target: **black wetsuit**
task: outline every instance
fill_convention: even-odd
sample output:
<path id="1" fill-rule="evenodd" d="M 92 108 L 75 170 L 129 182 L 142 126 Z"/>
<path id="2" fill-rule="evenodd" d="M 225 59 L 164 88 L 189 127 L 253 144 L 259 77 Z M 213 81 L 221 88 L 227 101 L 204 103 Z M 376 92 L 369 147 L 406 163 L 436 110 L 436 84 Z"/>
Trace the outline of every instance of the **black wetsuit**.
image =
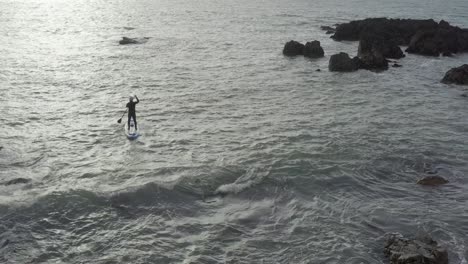
<path id="1" fill-rule="evenodd" d="M 126 106 L 128 109 L 128 129 L 130 129 L 130 121 L 132 117 L 135 125 L 135 127 L 136 131 L 137 129 L 136 112 L 135 107 L 138 102 L 139 104 L 139 99 L 137 98 L 136 97 L 137 101 L 135 102 L 128 102 Z"/>

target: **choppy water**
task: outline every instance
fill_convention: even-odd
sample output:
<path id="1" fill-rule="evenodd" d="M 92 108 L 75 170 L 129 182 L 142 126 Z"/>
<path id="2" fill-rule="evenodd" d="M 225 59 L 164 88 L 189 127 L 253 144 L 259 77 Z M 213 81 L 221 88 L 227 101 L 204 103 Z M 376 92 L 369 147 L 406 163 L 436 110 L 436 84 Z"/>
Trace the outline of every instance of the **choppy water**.
<path id="1" fill-rule="evenodd" d="M 356 54 L 357 43 L 332 41 L 319 27 L 371 16 L 444 19 L 455 25 L 468 27 L 468 2 L 461 0 L 404 1 L 364 0 L 342 1 L 307 0 L 233 1 L 218 0 L 182 1 L 0 0 L 0 97 L 0 183 L 19 178 L 32 179 L 28 184 L 0 185 L 0 263 L 386 263 L 382 251 L 385 232 L 399 232 L 409 235 L 425 230 L 449 249 L 451 263 L 467 263 L 468 255 L 468 115 L 468 101 L 461 87 L 443 85 L 438 82 L 448 69 L 466 63 L 468 54 L 445 59 L 409 55 L 401 60 L 402 68 L 392 68 L 383 73 L 361 72 L 345 74 L 327 72 L 328 56 L 339 51 Z M 142 135 L 137 141 L 128 142 L 118 121 L 130 93 L 136 93 L 141 99 L 137 112 Z M 302 41 L 320 40 L 327 54 L 324 59 L 285 58 L 281 53 L 284 43 L 291 39 Z M 451 182 L 446 186 L 426 189 L 414 183 L 429 171 L 436 171 Z M 121 36 L 150 38 L 146 44 L 129 46 L 117 45 Z"/>

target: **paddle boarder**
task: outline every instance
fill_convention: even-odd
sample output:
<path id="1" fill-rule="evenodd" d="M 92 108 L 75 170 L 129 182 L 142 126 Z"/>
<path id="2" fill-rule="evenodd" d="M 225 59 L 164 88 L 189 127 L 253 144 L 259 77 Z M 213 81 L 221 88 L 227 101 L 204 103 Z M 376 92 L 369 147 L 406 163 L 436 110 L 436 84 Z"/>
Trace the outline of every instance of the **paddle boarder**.
<path id="1" fill-rule="evenodd" d="M 126 106 L 128 109 L 128 130 L 130 130 L 130 121 L 132 117 L 135 125 L 135 130 L 137 130 L 136 112 L 135 107 L 139 102 L 139 100 L 137 96 L 135 95 L 129 97 L 129 101 Z M 136 99 L 136 101 L 133 100 Z"/>

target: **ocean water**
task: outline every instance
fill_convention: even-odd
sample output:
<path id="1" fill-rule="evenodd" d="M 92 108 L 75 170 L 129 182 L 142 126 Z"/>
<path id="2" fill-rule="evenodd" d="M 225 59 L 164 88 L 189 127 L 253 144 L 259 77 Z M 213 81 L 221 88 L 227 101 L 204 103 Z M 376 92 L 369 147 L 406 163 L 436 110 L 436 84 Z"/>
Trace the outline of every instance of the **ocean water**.
<path id="1" fill-rule="evenodd" d="M 468 2 L 464 0 L 395 1 L 373 0 L 290 0 L 239 1 L 211 0 L 190 1 L 170 0 L 0 0 L 0 125 L 0 263 L 386 263 L 383 248 L 386 233 L 398 232 L 410 236 L 425 231 L 449 250 L 450 263 L 467 264 L 468 255 L 468 100 L 462 87 L 439 83 L 445 72 L 468 61 L 468 54 L 445 58 L 409 55 L 398 62 L 404 67 L 377 73 L 362 70 L 354 73 L 332 73 L 327 70 L 329 56 L 340 51 L 357 54 L 357 42 L 334 42 L 319 27 L 369 17 L 418 18 L 442 19 L 461 27 L 468 27 Z M 322 59 L 288 58 L 282 55 L 283 44 L 291 39 L 302 41 L 320 40 L 326 55 Z M 127 141 L 122 125 L 116 122 L 122 114 L 129 94 L 137 94 L 141 100 L 137 107 L 137 117 L 142 136 L 136 141 Z M 423 187 L 414 183 L 425 174 L 436 172 L 451 182 L 441 187 Z M 117 44 L 123 36 L 149 39 L 145 44 L 125 46 Z M 9 180 L 24 178 L 26 183 L 5 185 Z"/>

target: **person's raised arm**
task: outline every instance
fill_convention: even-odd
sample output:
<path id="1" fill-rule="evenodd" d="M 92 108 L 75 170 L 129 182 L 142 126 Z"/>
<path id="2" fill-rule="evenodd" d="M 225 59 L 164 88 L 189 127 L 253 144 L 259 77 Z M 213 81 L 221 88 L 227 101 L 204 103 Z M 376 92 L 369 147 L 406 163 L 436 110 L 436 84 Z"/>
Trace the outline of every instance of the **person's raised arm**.
<path id="1" fill-rule="evenodd" d="M 135 98 L 138 100 L 134 103 L 136 104 L 139 103 L 139 100 L 137 96 L 135 94 Z"/>

